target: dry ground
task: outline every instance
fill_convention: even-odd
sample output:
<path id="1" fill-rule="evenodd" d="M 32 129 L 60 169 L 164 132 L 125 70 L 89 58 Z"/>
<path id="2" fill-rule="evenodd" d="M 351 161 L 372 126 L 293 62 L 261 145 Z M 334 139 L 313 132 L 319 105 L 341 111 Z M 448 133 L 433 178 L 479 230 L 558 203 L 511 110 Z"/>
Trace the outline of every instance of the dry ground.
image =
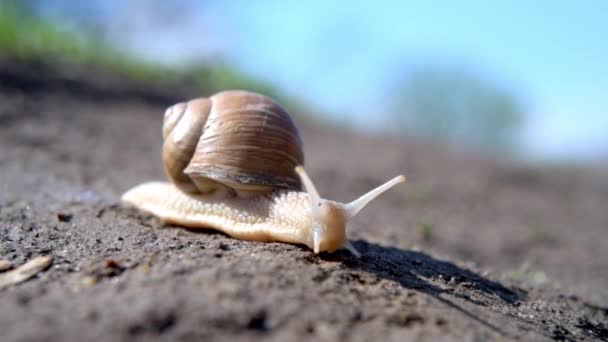
<path id="1" fill-rule="evenodd" d="M 160 126 L 163 107 L 184 98 L 116 80 L 59 77 L 4 61 L 0 66 L 0 258 L 17 266 L 39 255 L 52 255 L 53 266 L 29 281 L 0 290 L 0 334 L 2 341 L 52 340 L 56 341 L 177 339 L 214 338 L 293 340 L 467 340 L 507 339 L 544 340 L 608 340 L 608 172 L 599 168 L 560 168 L 538 169 L 514 165 L 497 157 L 489 158 L 408 141 L 367 136 L 300 122 L 309 172 L 325 198 L 347 201 L 400 172 L 408 175 L 409 183 L 386 194 L 358 217 L 348 233 L 364 256 L 358 260 L 345 251 L 317 256 L 306 248 L 284 244 L 239 241 L 210 231 L 197 232 L 162 225 L 158 220 L 121 205 L 118 198 L 127 189 L 144 181 L 164 178 L 160 162 Z"/>

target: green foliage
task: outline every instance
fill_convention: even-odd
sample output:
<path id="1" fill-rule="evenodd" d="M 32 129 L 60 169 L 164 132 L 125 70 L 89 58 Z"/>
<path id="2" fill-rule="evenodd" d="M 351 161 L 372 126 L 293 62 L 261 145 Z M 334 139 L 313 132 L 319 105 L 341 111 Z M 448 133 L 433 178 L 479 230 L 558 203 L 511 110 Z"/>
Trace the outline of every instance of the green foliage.
<path id="1" fill-rule="evenodd" d="M 14 57 L 27 62 L 33 62 L 51 65 L 65 65 L 69 64 L 88 65 L 111 70 L 133 78 L 148 80 L 170 76 L 170 70 L 164 69 L 150 63 L 144 63 L 123 52 L 118 50 L 88 30 L 69 30 L 50 20 L 37 16 L 25 6 L 19 4 L 19 2 L 7 1 L 0 4 L 0 45 L 3 54 Z"/>
<path id="2" fill-rule="evenodd" d="M 511 94 L 463 69 L 434 67 L 416 69 L 402 82 L 398 88 L 393 110 L 393 116 L 405 131 L 411 134 L 446 143 L 461 143 L 480 146 L 487 149 L 512 150 L 515 136 L 522 122 L 523 113 L 517 100 Z"/>
<path id="3" fill-rule="evenodd" d="M 165 66 L 158 63 L 146 62 L 118 48 L 94 32 L 94 28 L 80 27 L 76 30 L 66 28 L 54 21 L 37 15 L 28 1 L 18 1 L 0 0 L 0 54 L 28 62 L 45 64 L 59 69 L 75 65 L 105 70 L 133 79 L 153 82 L 174 84 L 179 83 L 189 85 L 200 89 L 202 95 L 228 89 L 245 89 L 258 92 L 272 97 L 289 109 L 292 114 L 301 115 L 305 112 L 305 105 L 284 93 L 270 83 L 254 78 L 229 65 L 219 62 L 202 63 L 178 68 Z"/>
<path id="4" fill-rule="evenodd" d="M 421 237 L 423 241 L 428 241 L 426 242 L 432 241 L 434 224 L 430 221 L 423 221 L 425 222 L 421 222 L 418 226 L 418 229 Z"/>

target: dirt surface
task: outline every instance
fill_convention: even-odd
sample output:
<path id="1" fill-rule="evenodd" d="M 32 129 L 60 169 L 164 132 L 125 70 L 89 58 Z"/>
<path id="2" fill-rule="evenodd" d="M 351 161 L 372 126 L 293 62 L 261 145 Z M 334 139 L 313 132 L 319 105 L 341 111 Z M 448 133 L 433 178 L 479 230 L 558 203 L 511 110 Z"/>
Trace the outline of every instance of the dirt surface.
<path id="1" fill-rule="evenodd" d="M 348 234 L 364 257 L 357 259 L 345 251 L 317 256 L 304 247 L 278 243 L 243 242 L 211 231 L 191 231 L 166 225 L 119 202 L 121 193 L 144 181 L 164 179 L 159 157 L 161 116 L 165 106 L 184 98 L 130 90 L 121 81 L 99 84 L 87 79 L 58 80 L 27 68 L 0 64 L 0 258 L 16 267 L 40 255 L 53 256 L 53 265 L 30 280 L 0 289 L 0 341 L 151 340 L 231 339 L 392 341 L 415 340 L 608 340 L 608 172 L 599 168 L 564 168 L 536 169 L 512 165 L 503 160 L 406 141 L 366 136 L 299 122 L 305 146 L 307 169 L 324 198 L 347 201 L 401 172 L 407 175 L 410 183 L 394 189 L 364 210 L 351 226 Z"/>

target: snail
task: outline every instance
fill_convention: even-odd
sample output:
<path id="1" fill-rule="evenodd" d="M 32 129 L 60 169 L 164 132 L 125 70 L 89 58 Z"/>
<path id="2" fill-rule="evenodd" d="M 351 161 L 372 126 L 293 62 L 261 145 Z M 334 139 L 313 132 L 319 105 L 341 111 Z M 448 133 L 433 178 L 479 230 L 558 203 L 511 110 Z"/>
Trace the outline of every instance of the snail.
<path id="1" fill-rule="evenodd" d="M 346 238 L 346 223 L 372 200 L 398 183 L 405 182 L 405 176 L 398 176 L 349 203 L 345 204 L 321 198 L 303 167 L 304 159 L 300 135 L 290 115 L 280 106 L 268 97 L 247 91 L 224 91 L 207 98 L 199 98 L 169 106 L 164 115 L 162 157 L 165 173 L 171 182 L 150 182 L 139 185 L 127 191 L 122 197 L 122 201 L 159 218 L 164 222 L 192 228 L 211 228 L 238 239 L 253 241 L 273 241 L 306 245 L 317 254 L 324 251 L 333 252 L 342 246 L 357 256 L 361 255 Z"/>

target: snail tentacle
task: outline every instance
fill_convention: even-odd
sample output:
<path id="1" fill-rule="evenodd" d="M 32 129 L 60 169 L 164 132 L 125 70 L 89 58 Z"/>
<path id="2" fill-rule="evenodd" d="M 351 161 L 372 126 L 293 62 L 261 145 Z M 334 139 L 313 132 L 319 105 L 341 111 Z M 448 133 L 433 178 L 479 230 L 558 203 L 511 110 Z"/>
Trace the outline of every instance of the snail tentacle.
<path id="1" fill-rule="evenodd" d="M 344 205 L 345 210 L 349 219 L 353 217 L 359 213 L 367 204 L 380 195 L 394 186 L 400 183 L 406 182 L 406 176 L 400 175 L 379 186 L 376 188 L 361 196 L 357 199 L 349 203 Z"/>

